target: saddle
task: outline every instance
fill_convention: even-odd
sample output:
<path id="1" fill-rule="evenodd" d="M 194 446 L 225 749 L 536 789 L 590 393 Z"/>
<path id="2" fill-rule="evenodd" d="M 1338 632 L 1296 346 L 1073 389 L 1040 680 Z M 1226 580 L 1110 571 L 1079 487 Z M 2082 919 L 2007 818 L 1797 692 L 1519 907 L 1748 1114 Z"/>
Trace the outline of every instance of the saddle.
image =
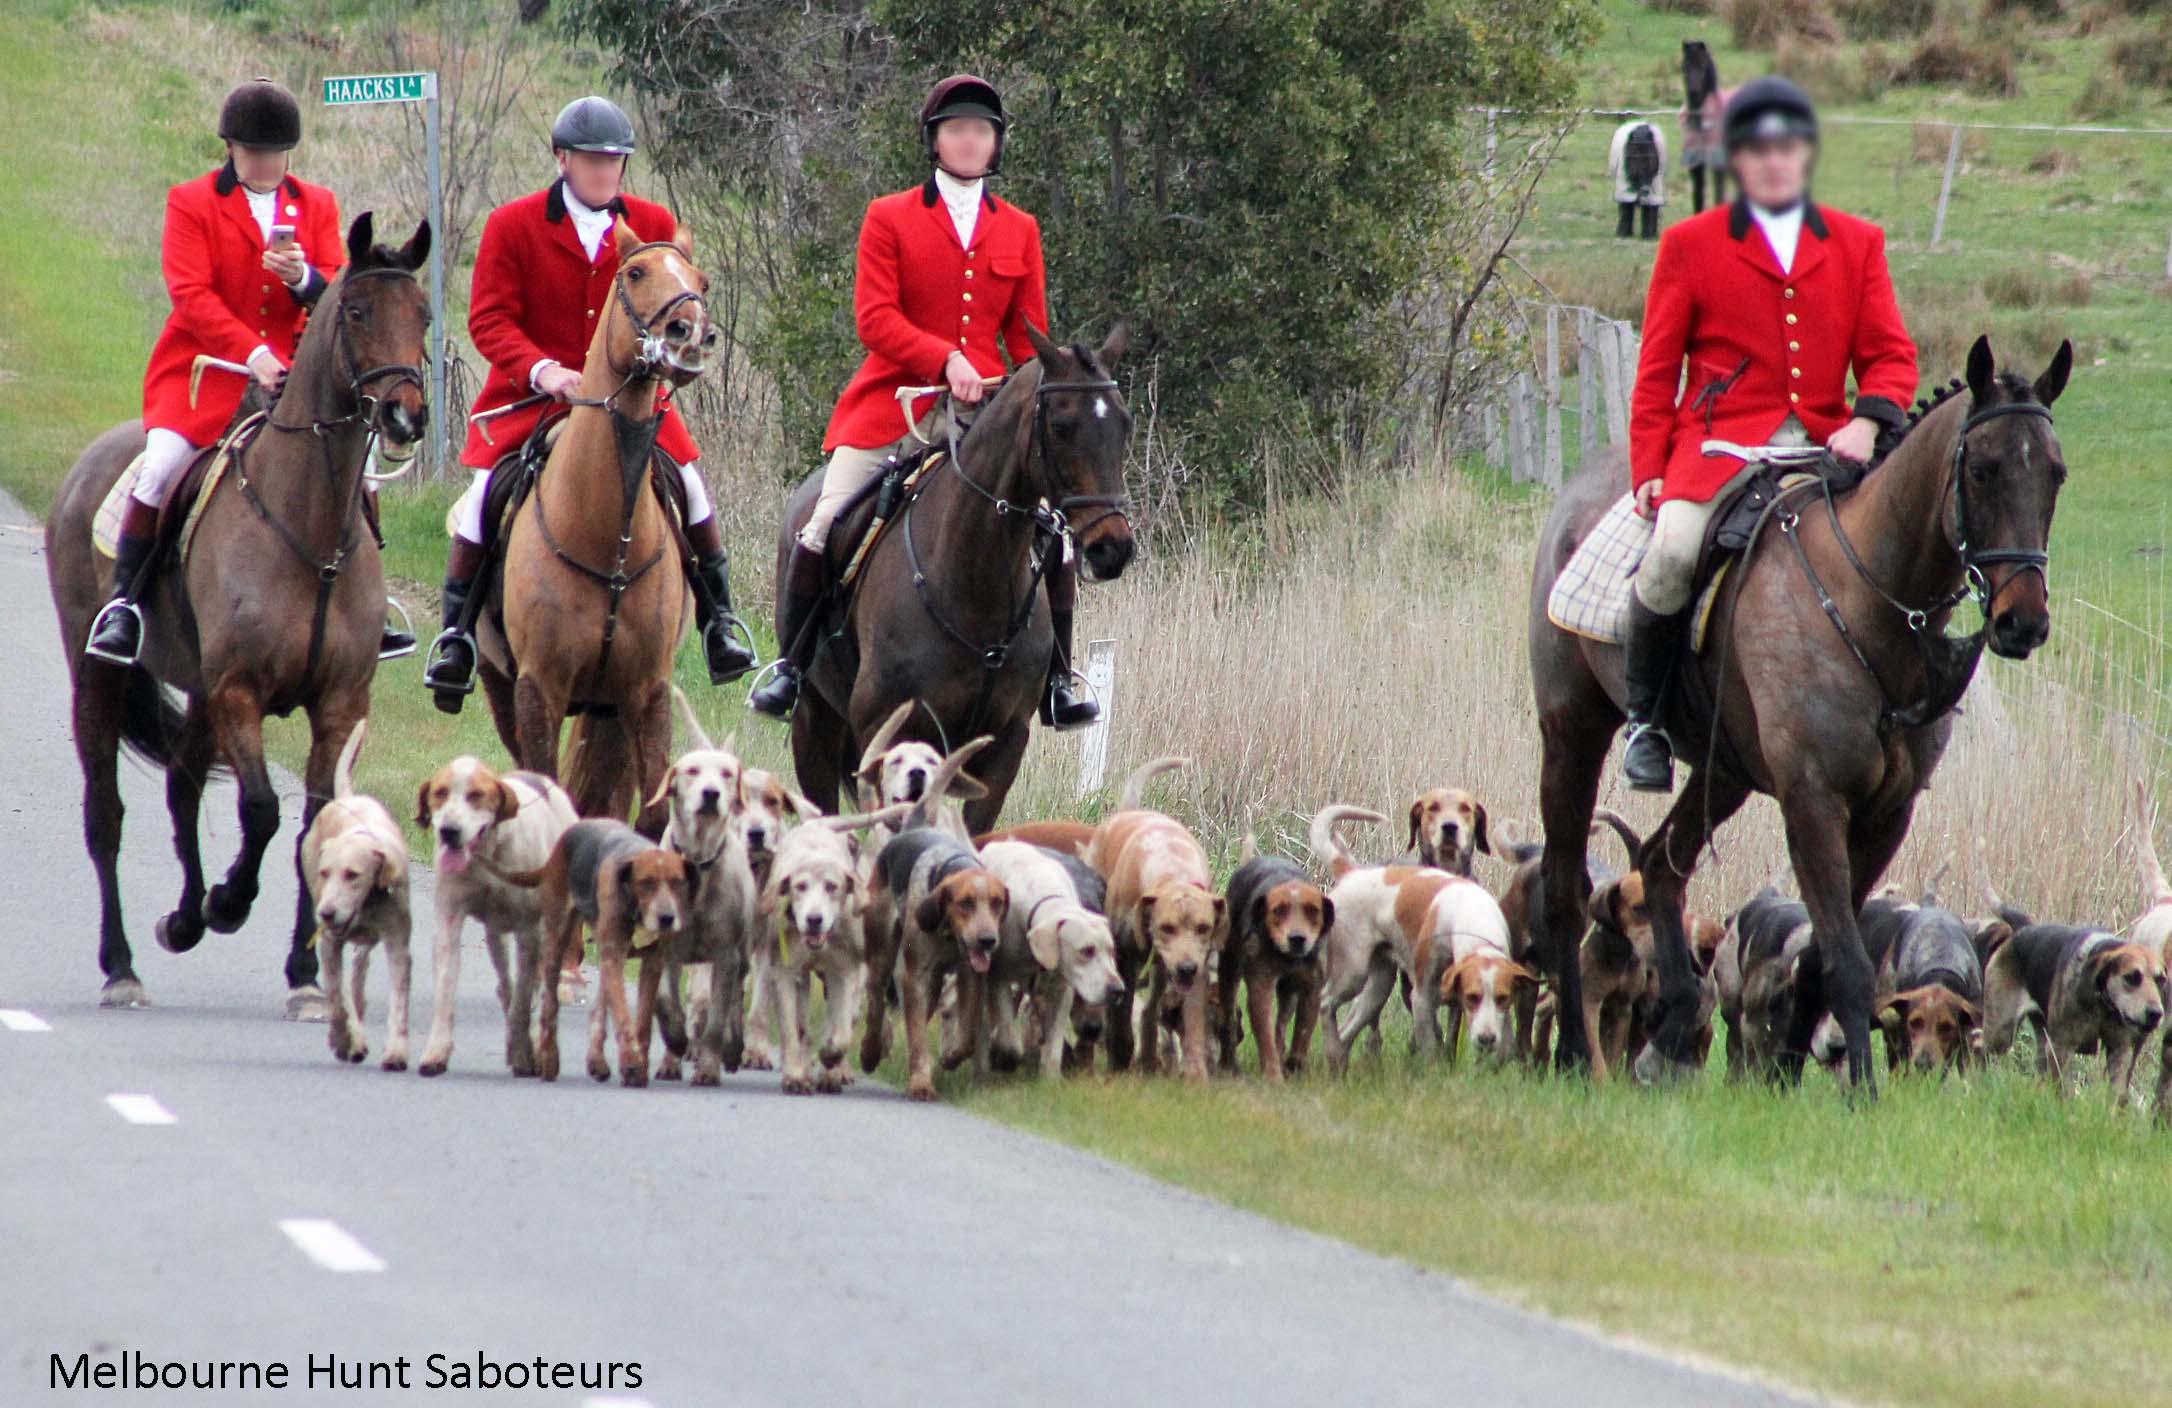
<path id="1" fill-rule="evenodd" d="M 183 559 L 202 510 L 227 471 L 234 454 L 253 440 L 269 413 L 260 411 L 239 418 L 215 444 L 197 453 L 173 484 L 161 509 L 151 559 L 154 564 Z M 96 552 L 110 560 L 116 556 L 120 526 L 143 460 L 140 453 L 113 483 L 93 516 L 92 537 Z"/>
<path id="2" fill-rule="evenodd" d="M 949 452 L 944 446 L 922 446 L 890 459 L 880 472 L 854 492 L 836 515 L 824 551 L 836 595 L 847 594 L 876 546 L 916 498 L 931 473 L 943 463 Z"/>

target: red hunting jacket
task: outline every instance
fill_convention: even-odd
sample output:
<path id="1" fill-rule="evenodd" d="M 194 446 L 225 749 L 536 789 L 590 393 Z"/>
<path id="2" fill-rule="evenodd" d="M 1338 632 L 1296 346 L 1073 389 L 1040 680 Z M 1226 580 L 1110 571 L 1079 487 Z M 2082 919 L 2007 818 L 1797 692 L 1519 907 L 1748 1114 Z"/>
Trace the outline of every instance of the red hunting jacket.
<path id="1" fill-rule="evenodd" d="M 196 406 L 189 405 L 189 383 L 196 356 L 205 354 L 241 363 L 261 344 L 290 363 L 308 317 L 308 305 L 345 263 L 346 251 L 336 199 L 328 189 L 288 177 L 277 192 L 273 223 L 294 225 L 296 240 L 315 272 L 299 294 L 290 290 L 260 262 L 267 246 L 243 188 L 227 166 L 169 190 L 160 257 L 173 308 L 152 351 L 144 383 L 143 418 L 147 427 L 169 429 L 199 446 L 214 442 L 231 422 L 251 378 L 208 368 L 202 376 Z"/>
<path id="2" fill-rule="evenodd" d="M 1038 221 L 1017 207 L 984 194 L 970 249 L 960 244 L 952 219 L 931 178 L 928 184 L 871 201 L 860 233 L 855 294 L 857 330 L 869 353 L 841 396 L 826 433 L 822 449 L 882 447 L 902 438 L 906 428 L 894 394 L 900 386 L 941 384 L 948 353 L 961 350 L 984 377 L 1005 373 L 1004 351 L 1016 365 L 1035 356 L 1025 325 L 1047 328 L 1045 273 Z"/>
<path id="3" fill-rule="evenodd" d="M 1735 457 L 1704 457 L 1700 443 L 1709 436 L 1747 445 L 1764 444 L 1792 411 L 1820 445 L 1855 414 L 1898 426 L 1916 390 L 1916 350 L 1899 313 L 1879 226 L 1825 207 L 1808 206 L 1792 270 L 1784 273 L 1747 207 L 1738 201 L 1675 224 L 1661 238 L 1647 301 L 1630 430 L 1632 485 L 1662 477 L 1662 498 L 1706 502 L 1742 468 Z M 1851 370 L 1857 386 L 1852 407 L 1846 394 Z"/>
<path id="4" fill-rule="evenodd" d="M 489 362 L 489 372 L 470 412 L 488 411 L 534 395 L 529 379 L 536 362 L 549 358 L 577 371 L 582 369 L 601 318 L 609 306 L 619 261 L 615 240 L 607 234 L 593 262 L 586 254 L 564 202 L 561 181 L 547 189 L 507 203 L 490 214 L 479 244 L 472 284 L 468 329 L 476 348 Z M 471 422 L 460 462 L 485 469 L 519 448 L 549 407 L 546 403 L 489 422 L 490 441 Z M 679 224 L 665 205 L 622 194 L 615 209 L 642 242 L 673 239 Z M 666 392 L 659 400 L 665 414 L 657 445 L 683 464 L 697 459 L 700 453 Z"/>

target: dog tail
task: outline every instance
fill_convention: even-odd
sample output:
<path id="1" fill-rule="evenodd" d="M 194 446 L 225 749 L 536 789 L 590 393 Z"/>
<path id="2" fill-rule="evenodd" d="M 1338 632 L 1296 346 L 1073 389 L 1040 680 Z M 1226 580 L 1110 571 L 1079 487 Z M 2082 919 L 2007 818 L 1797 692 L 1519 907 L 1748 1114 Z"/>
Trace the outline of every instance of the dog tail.
<path id="1" fill-rule="evenodd" d="M 2145 894 L 2145 909 L 2172 903 L 2172 884 L 2168 884 L 2154 844 L 2153 833 L 2156 809 L 2151 801 L 2146 782 L 2137 777 L 2134 783 L 2138 807 L 2137 830 L 2137 857 Z"/>
<path id="2" fill-rule="evenodd" d="M 1984 895 L 1995 916 L 2016 931 L 2029 927 L 2034 923 L 2033 918 L 2023 910 L 2008 903 L 1988 881 L 1984 886 Z"/>
<path id="3" fill-rule="evenodd" d="M 1938 908 L 1938 888 L 1953 864 L 1950 855 L 1925 882 L 1919 903 L 1926 908 Z"/>
<path id="4" fill-rule="evenodd" d="M 671 687 L 672 696 L 682 721 L 698 748 L 703 751 L 714 751 L 715 747 L 696 713 L 692 701 L 675 682 Z"/>
<path id="5" fill-rule="evenodd" d="M 813 818 L 813 823 L 829 829 L 842 832 L 867 829 L 874 826 L 894 824 L 913 810 L 916 804 L 900 802 L 873 812 L 836 816 L 818 816 Z"/>
<path id="6" fill-rule="evenodd" d="M 1512 861 L 1520 865 L 1539 858 L 1544 854 L 1543 844 L 1538 842 L 1516 841 L 1508 844 L 1507 854 Z"/>
<path id="7" fill-rule="evenodd" d="M 1316 861 L 1327 869 L 1334 878 L 1339 879 L 1357 865 L 1332 834 L 1334 826 L 1343 821 L 1360 821 L 1377 824 L 1387 820 L 1383 815 L 1360 807 L 1337 804 L 1322 808 L 1314 817 L 1309 827 L 1309 843 Z"/>
<path id="8" fill-rule="evenodd" d="M 1254 835 L 1248 830 L 1245 834 L 1241 845 L 1238 860 L 1240 866 L 1248 863 L 1258 858 L 1259 852 Z"/>
<path id="9" fill-rule="evenodd" d="M 367 733 L 366 718 L 357 721 L 350 733 L 337 759 L 333 776 L 333 800 L 344 800 L 353 794 L 353 769 Z"/>
<path id="10" fill-rule="evenodd" d="M 864 777 L 893 744 L 898 733 L 917 706 L 917 700 L 908 699 L 893 710 L 867 742 L 854 776 Z"/>
<path id="11" fill-rule="evenodd" d="M 1638 866 L 1643 840 L 1625 818 L 1611 809 L 1602 807 L 1595 810 L 1593 814 L 1594 823 L 1606 826 L 1615 832 L 1625 847 L 1628 868 L 1633 870 Z"/>
<path id="12" fill-rule="evenodd" d="M 1145 788 L 1154 778 L 1165 773 L 1190 767 L 1191 759 L 1181 756 L 1162 756 L 1149 761 L 1132 772 L 1124 783 L 1118 806 L 1119 811 L 1137 810 L 1141 807 Z"/>
<path id="13" fill-rule="evenodd" d="M 983 735 L 965 743 L 945 757 L 930 780 L 921 798 L 911 805 L 901 830 L 915 829 L 934 825 L 951 785 L 962 772 L 966 762 L 992 743 L 992 735 Z"/>

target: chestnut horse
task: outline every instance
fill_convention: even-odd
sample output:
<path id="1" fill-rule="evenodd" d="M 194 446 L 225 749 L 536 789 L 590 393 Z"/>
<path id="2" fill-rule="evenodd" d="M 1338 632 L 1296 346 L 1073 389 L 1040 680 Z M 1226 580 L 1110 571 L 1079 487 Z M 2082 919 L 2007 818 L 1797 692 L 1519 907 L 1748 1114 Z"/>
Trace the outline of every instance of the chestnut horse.
<path id="1" fill-rule="evenodd" d="M 946 748 L 983 733 L 994 736 L 970 770 L 987 791 L 964 808 L 973 835 L 993 828 L 1021 763 L 1055 643 L 1042 583 L 1049 558 L 1071 540 L 1090 579 L 1114 580 L 1135 551 L 1122 472 L 1131 421 L 1112 373 L 1129 340 L 1121 322 L 1100 348 L 1060 347 L 1028 324 L 1037 357 L 1016 369 L 951 448 L 953 452 L 868 554 L 847 601 L 814 627 L 825 632 L 791 721 L 795 771 L 802 792 L 827 811 L 837 810 L 840 785 L 859 767 L 860 740 L 871 736 L 902 702 L 921 703 L 898 733 Z M 780 572 L 821 488 L 819 471 L 805 480 L 788 505 L 779 539 Z"/>
<path id="2" fill-rule="evenodd" d="M 542 474 L 513 519 L 500 572 L 478 623 L 479 674 L 502 740 L 523 768 L 557 778 L 563 721 L 577 714 L 567 785 L 581 816 L 624 818 L 664 775 L 670 743 L 670 680 L 689 602 L 680 548 L 650 485 L 662 390 L 701 376 L 716 339 L 704 297 L 709 284 L 684 241 L 641 243 L 622 220 L 615 229 L 621 264 L 587 355 L 581 382 Z M 649 835 L 662 833 L 661 808 L 644 804 L 640 821 Z"/>
<path id="3" fill-rule="evenodd" d="M 102 1005 L 138 1006 L 146 1001 L 125 934 L 117 873 L 123 813 L 116 754 L 122 742 L 167 771 L 167 801 L 184 876 L 179 905 L 156 924 L 157 941 L 172 953 L 192 949 L 206 932 L 232 933 L 246 920 L 258 892 L 261 861 L 279 824 L 280 805 L 263 756 L 262 718 L 304 709 L 311 723 L 303 830 L 331 795 L 336 755 L 368 708 L 383 618 L 383 574 L 374 535 L 361 524 L 365 464 L 373 435 L 385 460 L 410 457 L 427 421 L 422 375 L 429 304 L 412 273 L 426 259 L 431 237 L 426 221 L 397 252 L 372 243 L 372 215 L 364 213 L 349 227 L 347 267 L 322 294 L 269 419 L 241 448 L 203 506 L 185 561 L 161 549 L 145 599 L 145 639 L 139 664 L 123 667 L 82 655 L 90 624 L 111 593 L 110 564 L 92 545 L 92 520 L 108 491 L 146 442 L 141 421 L 121 423 L 91 443 L 64 481 L 45 531 L 51 586 L 73 679 L 73 729 L 84 778 L 84 830 L 101 891 Z M 232 770 L 239 782 L 242 847 L 223 880 L 205 890 L 197 829 L 202 790 L 213 769 Z M 323 1020 L 312 904 L 306 884 L 301 888 L 285 969 L 290 1019 Z M 167 688 L 184 696 L 184 707 L 167 702 Z"/>
<path id="4" fill-rule="evenodd" d="M 1674 719 L 1679 756 L 1692 765 L 1687 784 L 1637 857 L 1655 936 L 1663 1017 L 1636 1071 L 1644 1081 L 1689 1074 L 1699 987 L 1682 921 L 1684 890 L 1708 838 L 1756 790 L 1777 799 L 1800 892 L 1812 918 L 1820 963 L 1802 978 L 1823 996 L 1795 1006 L 1809 1020 L 1787 1034 L 1785 1068 L 1797 1076 L 1818 1014 L 1828 1005 L 1845 1032 L 1850 1084 L 1874 1094 L 1869 1038 L 1874 981 L 1856 917 L 1898 849 L 1950 736 L 1950 711 L 1969 684 L 1985 643 L 1999 656 L 2022 660 L 2049 637 L 2048 538 L 2064 466 L 2050 411 L 2072 368 L 2067 344 L 2034 383 L 1996 369 L 1988 341 L 1979 339 L 1968 354 L 1966 395 L 1944 393 L 1856 489 L 1831 496 L 1812 486 L 1784 497 L 1720 594 L 1700 658 L 1682 660 L 1678 687 L 1718 701 L 1718 737 Z M 1530 652 L 1543 752 L 1541 795 L 1545 833 L 1539 956 L 1550 967 L 1559 1011 L 1580 1011 L 1577 953 L 1585 913 L 1587 828 L 1624 697 L 1621 649 L 1572 635 L 1550 623 L 1545 604 L 1555 579 L 1587 532 L 1629 484 L 1623 455 L 1602 455 L 1564 491 L 1541 536 L 1530 601 Z M 1973 594 L 1986 619 L 1976 635 L 1955 640 L 1944 633 L 1953 609 Z M 1581 1023 L 1565 1022 L 1557 1058 L 1562 1067 L 1589 1059 Z"/>

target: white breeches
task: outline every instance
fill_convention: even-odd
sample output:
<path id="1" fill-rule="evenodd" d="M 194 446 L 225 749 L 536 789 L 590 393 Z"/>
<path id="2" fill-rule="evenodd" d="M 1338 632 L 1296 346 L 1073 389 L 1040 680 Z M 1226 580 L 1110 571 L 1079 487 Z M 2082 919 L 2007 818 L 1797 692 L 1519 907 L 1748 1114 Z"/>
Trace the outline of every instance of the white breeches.
<path id="1" fill-rule="evenodd" d="M 1636 598 L 1655 615 L 1673 615 L 1689 606 L 1707 528 L 1714 513 L 1746 483 L 1759 466 L 1747 464 L 1704 503 L 1669 500 L 1660 505 L 1649 545 L 1631 580 Z M 1799 420 L 1791 414 L 1766 440 L 1771 445 L 1807 445 L 1811 439 Z"/>
<path id="2" fill-rule="evenodd" d="M 453 524 L 455 535 L 478 546 L 483 542 L 482 514 L 492 468 L 473 472 L 468 487 L 454 505 Z M 687 503 L 687 525 L 691 526 L 707 519 L 713 514 L 713 507 L 697 460 L 679 465 Z"/>
<path id="3" fill-rule="evenodd" d="M 811 514 L 797 536 L 797 542 L 809 551 L 819 553 L 825 548 L 829 531 L 839 512 L 855 493 L 879 472 L 886 460 L 920 443 L 909 435 L 887 445 L 871 448 L 837 447 L 825 465 L 820 492 Z M 932 409 L 919 423 L 919 433 L 932 439 L 937 438 L 940 412 Z"/>
<path id="4" fill-rule="evenodd" d="M 163 428 L 151 428 L 146 431 L 146 445 L 131 493 L 134 499 L 152 508 L 162 507 L 176 479 L 200 449 L 172 430 Z"/>

